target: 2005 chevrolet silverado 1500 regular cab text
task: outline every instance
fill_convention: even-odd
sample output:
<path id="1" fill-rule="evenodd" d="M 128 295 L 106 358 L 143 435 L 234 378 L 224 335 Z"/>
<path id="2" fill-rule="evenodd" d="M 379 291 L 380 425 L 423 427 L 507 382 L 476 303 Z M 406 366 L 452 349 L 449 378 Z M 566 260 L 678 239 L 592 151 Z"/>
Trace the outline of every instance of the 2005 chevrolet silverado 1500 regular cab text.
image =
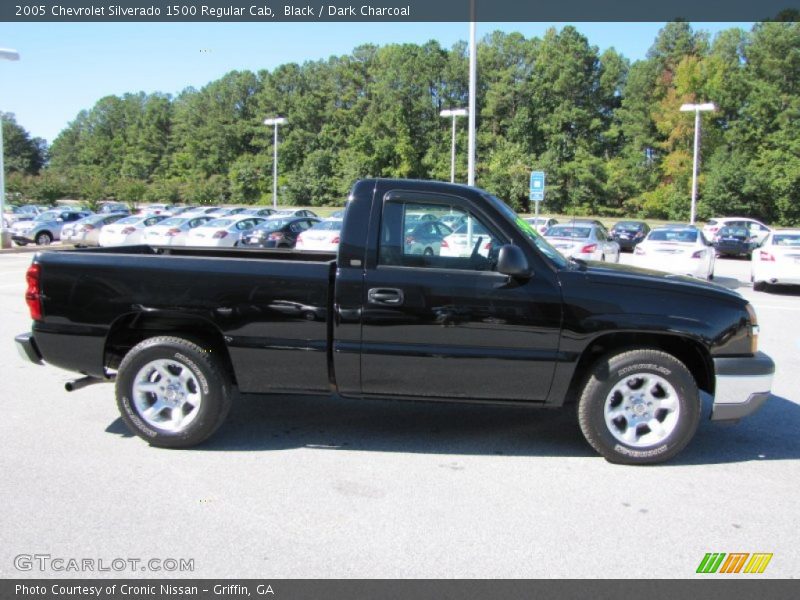
<path id="1" fill-rule="evenodd" d="M 356 182 L 348 201 L 338 253 L 138 246 L 38 253 L 28 271 L 26 299 L 33 319 L 32 332 L 15 338 L 24 357 L 87 375 L 67 387 L 115 378 L 118 408 L 128 428 L 155 446 L 183 448 L 203 442 L 223 423 L 237 389 L 239 393 L 277 393 L 290 403 L 292 394 L 329 394 L 343 397 L 504 403 L 551 408 L 577 402 L 580 427 L 590 445 L 610 461 L 634 464 L 662 462 L 676 455 L 694 436 L 702 412 L 700 389 L 713 396 L 712 420 L 736 420 L 753 412 L 768 398 L 775 364 L 757 349 L 758 326 L 754 310 L 739 294 L 710 283 L 612 264 L 566 260 L 501 201 L 480 189 L 436 182 L 374 179 Z M 422 242 L 411 237 L 425 221 L 452 225 Z"/>

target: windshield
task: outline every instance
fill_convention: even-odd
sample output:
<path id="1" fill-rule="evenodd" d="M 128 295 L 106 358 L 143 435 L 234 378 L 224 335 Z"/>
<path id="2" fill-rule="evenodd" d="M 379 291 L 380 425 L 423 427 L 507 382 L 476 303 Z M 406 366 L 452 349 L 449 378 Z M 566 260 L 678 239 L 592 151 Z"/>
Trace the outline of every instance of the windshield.
<path id="1" fill-rule="evenodd" d="M 266 231 L 275 231 L 282 228 L 294 219 L 278 218 L 274 219 L 268 219 L 261 224 L 257 227 L 259 230 Z"/>
<path id="2" fill-rule="evenodd" d="M 800 232 L 796 233 L 788 233 L 774 234 L 773 241 L 773 245 L 780 246 L 796 247 L 800 247 Z"/>
<path id="3" fill-rule="evenodd" d="M 185 223 L 189 219 L 182 217 L 172 217 L 160 222 L 159 225 L 170 226 L 179 226 Z"/>
<path id="4" fill-rule="evenodd" d="M 234 223 L 235 221 L 231 219 L 219 218 L 221 219 L 215 219 L 208 222 L 203 225 L 205 227 L 227 227 Z"/>
<path id="5" fill-rule="evenodd" d="M 126 225 L 131 224 L 136 224 L 143 220 L 143 218 L 138 216 L 133 216 L 131 217 L 127 217 L 117 221 L 117 224 L 122 224 Z"/>
<path id="6" fill-rule="evenodd" d="M 324 221 L 314 226 L 312 229 L 317 230 L 324 230 L 337 231 L 341 230 L 342 226 L 342 221 Z"/>
<path id="7" fill-rule="evenodd" d="M 570 225 L 558 225 L 550 227 L 545 233 L 545 236 L 550 237 L 559 237 L 579 239 L 588 238 L 591 232 L 591 227 L 578 227 Z"/>
<path id="8" fill-rule="evenodd" d="M 637 222 L 618 222 L 613 228 L 617 230 L 634 231 L 640 230 L 643 228 L 641 223 Z"/>
<path id="9" fill-rule="evenodd" d="M 692 230 L 660 229 L 652 231 L 648 239 L 650 241 L 663 241 L 683 243 L 693 243 L 697 241 L 697 231 Z"/>
<path id="10" fill-rule="evenodd" d="M 61 212 L 53 211 L 47 211 L 37 216 L 34 220 L 37 221 L 53 221 L 60 217 Z"/>
<path id="11" fill-rule="evenodd" d="M 534 229 L 532 225 L 519 216 L 501 200 L 493 196 L 484 196 L 491 204 L 516 225 L 517 229 L 537 247 L 539 251 L 552 261 L 559 267 L 565 267 L 569 264 L 565 257 L 554 248 Z"/>

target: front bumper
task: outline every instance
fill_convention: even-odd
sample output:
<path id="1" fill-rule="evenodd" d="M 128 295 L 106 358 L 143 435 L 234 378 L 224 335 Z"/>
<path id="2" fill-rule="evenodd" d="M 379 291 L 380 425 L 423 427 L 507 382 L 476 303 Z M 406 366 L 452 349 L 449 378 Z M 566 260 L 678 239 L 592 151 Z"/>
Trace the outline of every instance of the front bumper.
<path id="1" fill-rule="evenodd" d="M 711 416 L 711 420 L 736 421 L 757 411 L 769 396 L 775 367 L 771 358 L 761 351 L 750 357 L 724 358 L 714 358 L 716 380 L 716 388 Z"/>
<path id="2" fill-rule="evenodd" d="M 32 333 L 26 333 L 15 336 L 15 340 L 17 349 L 21 357 L 24 359 L 39 365 L 44 364 L 41 354 L 36 344 Z"/>

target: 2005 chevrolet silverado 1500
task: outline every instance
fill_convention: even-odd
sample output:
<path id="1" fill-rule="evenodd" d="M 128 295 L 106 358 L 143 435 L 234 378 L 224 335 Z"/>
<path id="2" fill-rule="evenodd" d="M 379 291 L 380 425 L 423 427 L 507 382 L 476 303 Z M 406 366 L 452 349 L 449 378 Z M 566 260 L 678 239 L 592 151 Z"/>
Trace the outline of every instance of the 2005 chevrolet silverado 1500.
<path id="1" fill-rule="evenodd" d="M 683 449 L 693 436 L 701 416 L 700 389 L 713 396 L 712 420 L 736 420 L 753 412 L 768 398 L 775 364 L 757 349 L 758 326 L 753 308 L 739 294 L 705 282 L 617 265 L 568 260 L 553 249 L 503 202 L 479 189 L 436 182 L 376 179 L 359 181 L 353 188 L 346 211 L 338 254 L 279 251 L 140 246 L 38 253 L 28 271 L 26 299 L 33 319 L 33 331 L 15 338 L 24 357 L 87 375 L 67 387 L 116 378 L 117 405 L 128 428 L 155 446 L 188 447 L 204 441 L 223 423 L 235 393 L 278 393 L 290 402 L 292 393 L 331 394 L 343 397 L 484 402 L 550 407 L 576 402 L 580 426 L 589 444 L 610 461 L 639 464 L 665 461 Z M 422 236 L 425 222 L 437 226 Z"/>

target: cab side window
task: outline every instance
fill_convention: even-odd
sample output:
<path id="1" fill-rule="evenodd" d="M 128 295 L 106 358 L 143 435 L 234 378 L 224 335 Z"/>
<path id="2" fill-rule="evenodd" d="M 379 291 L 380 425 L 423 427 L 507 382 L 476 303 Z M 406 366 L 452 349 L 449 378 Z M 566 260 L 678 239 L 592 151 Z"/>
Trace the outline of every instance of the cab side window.
<path id="1" fill-rule="evenodd" d="M 493 229 L 472 213 L 458 206 L 444 204 L 392 201 L 384 203 L 379 250 L 379 265 L 438 268 L 484 271 L 494 270 L 498 249 L 506 242 Z"/>

